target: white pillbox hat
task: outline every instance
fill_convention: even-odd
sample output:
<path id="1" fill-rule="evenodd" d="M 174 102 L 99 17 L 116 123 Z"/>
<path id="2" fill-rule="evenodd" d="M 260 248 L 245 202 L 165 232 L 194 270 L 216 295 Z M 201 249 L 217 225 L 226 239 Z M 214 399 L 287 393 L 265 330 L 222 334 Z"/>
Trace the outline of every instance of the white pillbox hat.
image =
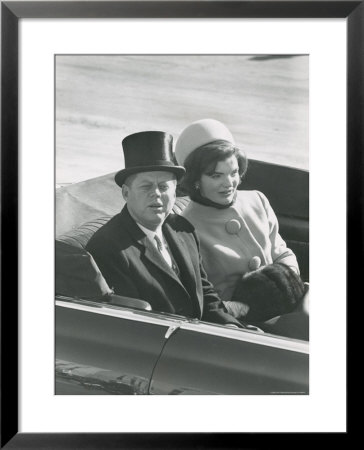
<path id="1" fill-rule="evenodd" d="M 213 119 L 203 119 L 192 123 L 183 130 L 176 142 L 175 149 L 175 155 L 179 165 L 183 165 L 186 159 L 192 151 L 201 146 L 217 140 L 225 140 L 235 145 L 235 141 L 231 133 L 223 123 Z"/>

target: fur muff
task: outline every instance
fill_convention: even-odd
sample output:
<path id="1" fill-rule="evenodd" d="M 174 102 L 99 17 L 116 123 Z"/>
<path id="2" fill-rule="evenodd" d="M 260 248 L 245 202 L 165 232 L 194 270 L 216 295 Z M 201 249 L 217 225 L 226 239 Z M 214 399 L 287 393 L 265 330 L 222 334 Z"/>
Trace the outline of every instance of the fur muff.
<path id="1" fill-rule="evenodd" d="M 304 284 L 299 275 L 289 267 L 282 263 L 276 263 L 264 266 L 254 271 L 245 274 L 237 286 L 231 300 L 243 303 L 249 306 L 249 310 L 247 314 L 244 318 L 247 322 L 262 322 L 277 316 L 292 312 L 303 297 L 305 289 Z"/>

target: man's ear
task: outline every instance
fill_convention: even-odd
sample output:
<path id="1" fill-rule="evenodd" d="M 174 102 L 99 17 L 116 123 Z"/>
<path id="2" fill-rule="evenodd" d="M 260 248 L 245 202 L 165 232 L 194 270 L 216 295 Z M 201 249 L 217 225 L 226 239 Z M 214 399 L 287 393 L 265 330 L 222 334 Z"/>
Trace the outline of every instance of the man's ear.
<path id="1" fill-rule="evenodd" d="M 128 196 L 129 192 L 129 189 L 127 185 L 125 184 L 123 184 L 122 187 L 122 195 L 125 201 L 127 201 Z"/>

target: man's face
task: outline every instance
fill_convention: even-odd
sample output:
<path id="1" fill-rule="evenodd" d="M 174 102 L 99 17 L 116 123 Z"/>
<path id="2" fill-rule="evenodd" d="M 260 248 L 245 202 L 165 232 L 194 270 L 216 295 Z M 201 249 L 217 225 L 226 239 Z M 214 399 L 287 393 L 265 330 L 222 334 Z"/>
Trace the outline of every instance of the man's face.
<path id="1" fill-rule="evenodd" d="M 133 218 L 142 225 L 151 230 L 155 231 L 158 227 L 162 225 L 164 221 L 173 208 L 176 196 L 176 178 L 173 173 L 164 171 L 154 171 L 150 172 L 142 172 L 135 175 L 126 180 L 126 184 L 123 185 L 122 192 L 130 213 Z"/>

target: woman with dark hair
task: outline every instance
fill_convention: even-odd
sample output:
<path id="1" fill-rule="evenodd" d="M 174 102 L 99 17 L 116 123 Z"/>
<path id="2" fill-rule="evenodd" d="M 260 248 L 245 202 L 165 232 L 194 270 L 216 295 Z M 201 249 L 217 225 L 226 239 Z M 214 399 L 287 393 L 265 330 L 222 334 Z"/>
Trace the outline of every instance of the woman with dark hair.
<path id="1" fill-rule="evenodd" d="M 237 190 L 246 171 L 248 164 L 246 156 L 235 144 L 233 136 L 224 124 L 212 119 L 204 119 L 191 124 L 184 129 L 176 142 L 175 153 L 178 163 L 186 167 L 186 174 L 182 182 L 182 188 L 189 194 L 191 201 L 182 214 L 194 225 L 200 239 L 203 264 L 210 280 L 224 302 L 229 312 L 236 317 L 258 325 L 280 315 L 294 312 L 298 307 L 304 294 L 304 285 L 299 275 L 297 259 L 280 235 L 277 218 L 266 197 L 261 192 Z M 306 330 L 301 330 L 296 337 L 306 338 Z"/>

